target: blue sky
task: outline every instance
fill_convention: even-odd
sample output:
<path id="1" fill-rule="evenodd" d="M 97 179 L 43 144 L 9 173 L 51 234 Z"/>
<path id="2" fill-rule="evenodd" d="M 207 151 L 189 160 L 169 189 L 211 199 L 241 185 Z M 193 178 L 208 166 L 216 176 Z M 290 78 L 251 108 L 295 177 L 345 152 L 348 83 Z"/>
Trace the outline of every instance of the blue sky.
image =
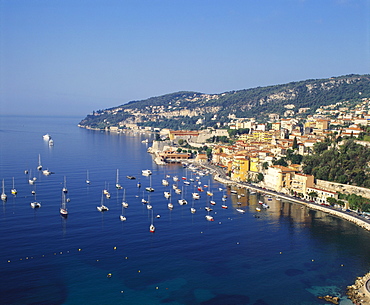
<path id="1" fill-rule="evenodd" d="M 308 79 L 323 78 L 348 74 L 369 74 L 370 68 L 370 0 L 131 0 L 0 0 L 0 114 L 74 115 L 83 117 L 94 110 L 109 108 L 131 101 L 183 90 L 214 93 L 278 84 Z"/>

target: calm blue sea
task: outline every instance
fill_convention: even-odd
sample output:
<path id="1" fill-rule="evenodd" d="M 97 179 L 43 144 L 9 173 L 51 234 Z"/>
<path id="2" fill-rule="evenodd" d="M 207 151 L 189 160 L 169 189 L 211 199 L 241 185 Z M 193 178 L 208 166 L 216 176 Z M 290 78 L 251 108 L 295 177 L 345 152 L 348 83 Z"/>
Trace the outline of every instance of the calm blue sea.
<path id="1" fill-rule="evenodd" d="M 193 201 L 198 212 L 191 214 L 193 185 L 185 186 L 182 181 L 178 181 L 184 195 L 172 194 L 173 211 L 168 210 L 163 191 L 171 189 L 163 186 L 160 181 L 167 175 L 178 177 L 196 178 L 195 174 L 178 165 L 156 166 L 142 141 L 151 136 L 131 133 L 117 135 L 77 128 L 79 118 L 51 117 L 0 117 L 0 180 L 4 179 L 8 200 L 0 206 L 0 304 L 200 304 L 204 305 L 259 304 L 279 305 L 324 304 L 317 296 L 329 294 L 342 297 L 341 304 L 351 304 L 345 297 L 346 286 L 352 284 L 356 277 L 370 271 L 370 234 L 345 221 L 312 211 L 293 203 L 250 194 L 242 189 L 237 189 L 240 195 L 246 195 L 239 198 L 209 176 L 202 176 L 200 182 L 212 189 L 216 203 L 212 212 L 215 222 L 206 222 L 204 209 L 209 199 L 203 191 L 199 200 Z M 66 177 L 69 216 L 66 220 L 59 215 L 64 177 Z M 124 212 L 127 220 L 121 223 L 123 191 L 115 188 L 117 168 L 120 182 L 124 188 L 129 206 Z M 102 214 L 95 208 L 101 204 L 101 195 L 104 188 L 110 189 L 111 197 L 103 202 L 110 210 Z M 143 196 L 152 203 L 154 216 L 155 233 L 150 233 L 151 213 L 141 202 Z M 150 184 L 150 178 L 141 175 L 141 169 L 151 169 L 154 192 L 149 194 L 143 189 Z M 35 211 L 29 206 L 33 199 L 32 190 L 36 191 L 37 199 L 43 206 Z M 42 166 L 53 172 L 49 177 L 36 170 L 40 153 Z M 270 204 L 270 209 L 257 213 L 258 199 Z M 54 140 L 54 146 L 50 148 L 42 136 L 48 132 Z M 34 186 L 30 185 L 25 170 L 29 170 L 37 180 Z M 221 209 L 221 197 L 228 194 L 227 209 Z M 18 193 L 15 197 L 10 194 L 13 176 Z M 236 213 L 237 201 L 241 201 L 245 214 Z M 189 201 L 188 205 L 180 206 L 177 202 L 182 196 Z M 136 180 L 127 180 L 126 175 L 136 176 Z M 88 170 L 91 185 L 85 183 Z M 136 187 L 139 178 L 143 187 Z"/>

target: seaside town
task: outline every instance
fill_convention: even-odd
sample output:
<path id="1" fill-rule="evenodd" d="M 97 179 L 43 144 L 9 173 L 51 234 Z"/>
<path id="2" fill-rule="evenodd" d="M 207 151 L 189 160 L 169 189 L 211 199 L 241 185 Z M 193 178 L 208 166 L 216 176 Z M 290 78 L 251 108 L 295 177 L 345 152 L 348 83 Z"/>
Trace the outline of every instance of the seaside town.
<path id="1" fill-rule="evenodd" d="M 230 115 L 230 122 L 217 129 L 211 128 L 196 130 L 172 130 L 164 128 L 142 127 L 133 123 L 117 126 L 110 126 L 105 129 L 114 133 L 129 130 L 144 132 L 156 132 L 156 137 L 148 151 L 154 155 L 155 163 L 164 165 L 167 163 L 184 161 L 211 164 L 223 170 L 230 180 L 237 182 L 247 182 L 269 190 L 295 196 L 324 205 L 339 203 L 345 210 L 350 208 L 346 200 L 339 200 L 338 193 L 353 194 L 366 198 L 370 198 L 370 189 L 346 183 L 339 183 L 318 179 L 314 175 L 304 174 L 302 167 L 302 157 L 312 154 L 315 150 L 315 145 L 329 140 L 338 147 L 343 144 L 346 139 L 353 139 L 355 143 L 368 147 L 370 142 L 359 138 L 364 132 L 370 121 L 370 98 L 363 98 L 360 103 L 350 106 L 343 102 L 318 108 L 314 115 L 309 115 L 303 120 L 297 116 L 308 110 L 307 108 L 295 109 L 295 105 L 286 105 L 287 110 L 282 118 L 275 114 L 269 114 L 270 121 L 264 123 L 258 122 L 253 118 L 238 118 L 234 115 Z M 142 141 L 147 143 L 149 139 Z"/>
<path id="2" fill-rule="evenodd" d="M 148 136 L 142 142 L 148 145 L 148 152 L 152 154 L 155 162 L 159 165 L 181 162 L 188 165 L 194 163 L 212 169 L 216 179 L 225 184 L 251 188 L 255 190 L 277 195 L 305 204 L 309 207 L 348 220 L 370 232 L 370 216 L 369 209 L 370 189 L 365 185 L 342 183 L 317 178 L 312 174 L 304 174 L 304 157 L 333 148 L 338 149 L 349 140 L 367 149 L 370 144 L 370 138 L 367 134 L 370 121 L 370 98 L 362 98 L 359 103 L 343 102 L 318 108 L 313 115 L 307 115 L 303 120 L 301 115 L 308 111 L 308 108 L 295 109 L 295 105 L 285 105 L 286 111 L 282 117 L 276 114 L 269 114 L 268 122 L 259 122 L 254 118 L 240 118 L 229 114 L 230 122 L 216 125 L 220 128 L 205 128 L 197 130 L 173 130 L 166 128 L 144 127 L 134 123 L 121 123 L 117 126 L 106 127 L 105 131 L 113 133 L 138 132 Z M 355 304 L 367 304 L 370 300 L 369 284 L 370 272 L 359 278 L 353 285 L 347 287 L 347 294 Z M 339 300 L 329 295 L 322 298 L 337 305 Z M 355 195 L 356 205 L 345 198 Z M 152 138 L 154 133 L 155 139 L 149 147 Z M 319 143 L 327 143 L 323 147 Z"/>

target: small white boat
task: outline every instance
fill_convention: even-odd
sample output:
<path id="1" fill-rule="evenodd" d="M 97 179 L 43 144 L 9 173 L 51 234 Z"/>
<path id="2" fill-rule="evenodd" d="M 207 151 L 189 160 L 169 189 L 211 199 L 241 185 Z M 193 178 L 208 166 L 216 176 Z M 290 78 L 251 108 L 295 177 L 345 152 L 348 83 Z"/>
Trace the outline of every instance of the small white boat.
<path id="1" fill-rule="evenodd" d="M 269 207 L 269 205 L 265 203 L 262 203 L 261 205 L 264 209 L 268 209 Z"/>
<path id="2" fill-rule="evenodd" d="M 87 171 L 86 180 L 85 179 L 86 184 L 90 184 L 89 173 L 88 169 Z"/>
<path id="3" fill-rule="evenodd" d="M 30 203 L 30 204 L 33 209 L 40 208 L 41 206 L 41 204 L 39 202 L 35 201 L 33 202 Z"/>
<path id="4" fill-rule="evenodd" d="M 36 191 L 34 194 L 34 201 L 30 203 L 31 207 L 34 209 L 40 208 L 41 207 L 41 203 L 37 202 L 36 197 Z"/>
<path id="5" fill-rule="evenodd" d="M 216 202 L 214 200 L 210 200 L 210 204 L 212 205 L 216 205 Z"/>
<path id="6" fill-rule="evenodd" d="M 237 207 L 236 211 L 243 214 L 246 212 L 242 209 L 238 208 Z"/>
<path id="7" fill-rule="evenodd" d="M 152 209 L 152 205 L 151 205 L 148 203 L 146 207 L 147 207 L 148 210 Z"/>
<path id="8" fill-rule="evenodd" d="M 192 193 L 192 195 L 193 199 L 197 199 L 196 200 L 200 199 L 200 197 L 199 193 Z"/>
<path id="9" fill-rule="evenodd" d="M 67 194 L 68 190 L 66 186 L 66 176 L 64 176 L 64 186 L 62 190 L 65 194 L 66 192 Z"/>
<path id="10" fill-rule="evenodd" d="M 52 172 L 47 169 L 46 169 L 42 171 L 43 175 L 48 176 L 51 174 L 51 173 Z"/>
<path id="11" fill-rule="evenodd" d="M 207 206 L 205 208 L 206 212 L 207 210 L 208 212 L 213 210 L 213 209 Z"/>
<path id="12" fill-rule="evenodd" d="M 146 170 L 142 170 L 142 175 L 147 176 L 152 175 L 152 174 L 151 170 L 147 169 Z"/>
<path id="13" fill-rule="evenodd" d="M 206 215 L 205 217 L 207 221 L 214 221 L 214 220 L 213 216 L 209 215 Z"/>
<path id="14" fill-rule="evenodd" d="M 7 195 L 5 193 L 4 182 L 4 178 L 2 181 L 2 190 L 1 199 L 2 201 L 6 201 L 7 199 Z"/>
<path id="15" fill-rule="evenodd" d="M 196 213 L 196 209 L 193 207 L 191 207 L 190 210 L 192 214 Z"/>
<path id="16" fill-rule="evenodd" d="M 119 169 L 117 169 L 116 178 L 116 188 L 118 189 L 122 189 L 122 187 L 119 183 Z"/>
<path id="17" fill-rule="evenodd" d="M 168 209 L 172 210 L 174 206 L 173 205 L 172 203 L 168 203 L 168 205 L 167 203 Z"/>
<path id="18" fill-rule="evenodd" d="M 126 221 L 126 217 L 124 215 L 120 215 L 120 220 L 122 221 Z"/>
<path id="19" fill-rule="evenodd" d="M 154 233 L 155 231 L 155 226 L 152 224 L 151 224 L 149 229 L 151 233 Z"/>
<path id="20" fill-rule="evenodd" d="M 97 206 L 97 210 L 101 212 L 104 212 L 109 210 L 109 208 L 108 207 L 104 205 L 104 194 L 102 191 L 101 205 L 99 206 Z"/>
<path id="21" fill-rule="evenodd" d="M 261 208 L 260 207 L 256 207 L 256 211 L 259 212 L 261 211 Z"/>
<path id="22" fill-rule="evenodd" d="M 68 215 L 68 211 L 66 205 L 66 195 L 62 190 L 62 200 L 60 209 L 60 213 L 62 217 L 67 217 Z"/>
<path id="23" fill-rule="evenodd" d="M 152 209 L 152 211 L 151 224 L 149 228 L 149 231 L 152 233 L 156 232 L 155 231 L 155 227 L 153 223 L 154 221 L 154 213 Z"/>
<path id="24" fill-rule="evenodd" d="M 167 191 L 164 192 L 164 197 L 168 199 L 169 198 L 171 197 L 171 193 Z"/>
<path id="25" fill-rule="evenodd" d="M 127 179 L 131 180 L 135 180 L 137 178 L 135 176 L 127 175 L 127 177 L 126 175 Z"/>
<path id="26" fill-rule="evenodd" d="M 184 199 L 179 199 L 178 201 L 179 205 L 186 205 L 188 202 Z"/>
<path id="27" fill-rule="evenodd" d="M 152 178 L 150 175 L 150 186 L 149 186 L 145 188 L 146 190 L 146 191 L 150 192 L 154 192 L 154 188 L 152 186 Z"/>
<path id="28" fill-rule="evenodd" d="M 164 186 L 168 186 L 169 184 L 168 180 L 164 179 L 162 179 L 162 185 Z"/>
<path id="29" fill-rule="evenodd" d="M 51 138 L 48 142 L 49 147 L 50 146 L 54 146 L 54 142 Z"/>
<path id="30" fill-rule="evenodd" d="M 224 209 L 228 209 L 228 206 L 224 204 L 220 206 Z"/>
<path id="31" fill-rule="evenodd" d="M 174 182 L 177 182 L 179 180 L 177 176 L 174 176 L 173 179 Z"/>
<path id="32" fill-rule="evenodd" d="M 52 138 L 51 137 L 48 133 L 44 135 L 43 134 L 43 139 L 47 141 L 48 141 Z"/>
<path id="33" fill-rule="evenodd" d="M 42 170 L 41 159 L 41 157 L 39 153 L 38 159 L 39 157 L 38 162 L 37 170 Z"/>
<path id="34" fill-rule="evenodd" d="M 182 182 L 186 185 L 190 185 L 190 183 L 191 182 L 187 181 Z"/>
<path id="35" fill-rule="evenodd" d="M 122 205 L 125 209 L 126 208 L 129 206 L 127 202 L 126 203 L 125 194 L 125 188 L 124 191 L 122 203 Z"/>
<path id="36" fill-rule="evenodd" d="M 17 190 L 16 190 L 14 181 L 14 177 L 12 178 L 13 184 L 11 191 L 12 194 L 15 195 L 17 194 Z"/>

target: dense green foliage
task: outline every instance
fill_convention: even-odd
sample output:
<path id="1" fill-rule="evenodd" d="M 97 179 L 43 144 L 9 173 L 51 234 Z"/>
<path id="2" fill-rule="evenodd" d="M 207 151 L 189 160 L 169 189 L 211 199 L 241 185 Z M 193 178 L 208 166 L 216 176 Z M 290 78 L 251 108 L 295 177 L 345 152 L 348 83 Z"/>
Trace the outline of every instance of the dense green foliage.
<path id="1" fill-rule="evenodd" d="M 185 91 L 168 94 L 139 101 L 134 101 L 112 108 L 97 111 L 80 122 L 80 125 L 101 128 L 108 126 L 117 126 L 119 122 L 133 122 L 136 114 L 140 112 L 139 125 L 175 129 L 199 129 L 207 127 L 214 127 L 216 123 L 222 124 L 230 121 L 230 114 L 234 115 L 239 118 L 254 117 L 260 120 L 267 118 L 269 114 L 273 113 L 283 116 L 287 109 L 285 105 L 294 105 L 295 114 L 299 108 L 309 108 L 305 115 L 314 113 L 318 107 L 348 100 L 358 100 L 364 96 L 370 96 L 370 75 L 348 75 L 329 79 L 313 80 L 308 80 L 279 85 L 255 88 L 210 95 L 196 92 L 189 92 Z M 193 111 L 191 115 L 180 114 L 182 110 Z M 166 117 L 162 114 L 172 112 L 172 117 Z M 201 124 L 197 124 L 198 119 L 204 120 Z M 215 114 L 217 119 L 212 119 Z"/>
<path id="2" fill-rule="evenodd" d="M 338 183 L 355 185 L 365 187 L 370 187 L 370 176 L 369 172 L 370 150 L 366 147 L 355 143 L 354 139 L 350 139 L 345 141 L 338 149 L 335 145 L 328 146 L 328 143 L 324 142 L 315 144 L 314 149 L 314 154 L 303 157 L 303 170 L 305 174 L 312 174 L 317 179 L 336 182 Z"/>

